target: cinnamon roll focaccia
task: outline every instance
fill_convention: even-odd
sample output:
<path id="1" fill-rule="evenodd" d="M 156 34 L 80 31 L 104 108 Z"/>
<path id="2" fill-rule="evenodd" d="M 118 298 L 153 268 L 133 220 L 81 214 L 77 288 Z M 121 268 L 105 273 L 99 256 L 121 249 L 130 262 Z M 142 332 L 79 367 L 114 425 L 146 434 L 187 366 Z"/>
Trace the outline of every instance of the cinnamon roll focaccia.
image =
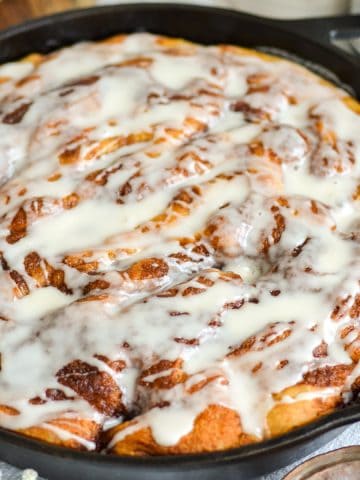
<path id="1" fill-rule="evenodd" d="M 33 54 L 20 61 L 0 66 L 0 426 L 56 445 L 126 455 L 184 454 L 227 449 L 270 438 L 307 423 L 356 398 L 360 387 L 360 104 L 344 92 L 296 64 L 247 49 L 227 45 L 201 46 L 183 40 L 143 34 L 121 35 L 96 43 L 82 43 L 45 55 Z"/>

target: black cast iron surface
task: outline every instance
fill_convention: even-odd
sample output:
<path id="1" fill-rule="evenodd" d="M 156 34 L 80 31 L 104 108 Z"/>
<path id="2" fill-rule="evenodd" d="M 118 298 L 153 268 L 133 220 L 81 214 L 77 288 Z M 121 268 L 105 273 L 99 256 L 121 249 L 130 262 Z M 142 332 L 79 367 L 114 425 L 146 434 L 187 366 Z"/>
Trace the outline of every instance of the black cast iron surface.
<path id="1" fill-rule="evenodd" d="M 230 43 L 253 47 L 268 47 L 285 51 L 318 72 L 337 82 L 346 84 L 360 99 L 360 65 L 355 58 L 331 45 L 330 39 L 339 36 L 360 35 L 360 16 L 330 18 L 284 22 L 265 19 L 226 10 L 204 7 L 158 4 L 132 4 L 73 11 L 37 20 L 0 32 L 0 63 L 16 59 L 31 52 L 47 52 L 83 40 L 97 39 L 121 32 L 148 31 L 165 35 L 182 37 L 205 44 Z M 281 437 L 239 449 L 203 454 L 171 457 L 129 458 L 79 452 L 49 445 L 0 429 L 0 458 L 9 463 L 24 468 L 30 465 L 48 480 L 215 480 L 248 480 L 262 474 L 269 473 L 310 453 L 336 436 L 341 428 L 360 419 L 360 405 L 351 405 L 337 411 L 330 415 Z"/>

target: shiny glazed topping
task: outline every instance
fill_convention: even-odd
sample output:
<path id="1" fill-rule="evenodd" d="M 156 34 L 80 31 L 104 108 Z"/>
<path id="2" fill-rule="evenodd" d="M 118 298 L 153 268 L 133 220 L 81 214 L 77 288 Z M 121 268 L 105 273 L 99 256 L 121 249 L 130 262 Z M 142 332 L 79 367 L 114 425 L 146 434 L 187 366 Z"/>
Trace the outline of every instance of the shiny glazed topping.
<path id="1" fill-rule="evenodd" d="M 96 43 L 82 43 L 45 56 L 33 55 L 22 61 L 0 66 L 0 258 L 2 267 L 0 285 L 0 425 L 47 441 L 77 448 L 105 448 L 113 453 L 140 454 L 184 453 L 233 447 L 279 434 L 315 418 L 352 399 L 360 386 L 360 285 L 360 213 L 360 107 L 355 101 L 296 64 L 231 46 L 206 47 L 148 34 L 134 34 Z"/>

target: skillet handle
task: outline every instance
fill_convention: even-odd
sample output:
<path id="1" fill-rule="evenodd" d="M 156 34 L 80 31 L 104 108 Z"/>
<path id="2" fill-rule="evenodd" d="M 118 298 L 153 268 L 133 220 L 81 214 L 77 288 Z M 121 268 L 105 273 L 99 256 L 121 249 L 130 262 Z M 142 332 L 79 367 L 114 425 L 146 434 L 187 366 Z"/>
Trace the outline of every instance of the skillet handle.
<path id="1" fill-rule="evenodd" d="M 301 35 L 327 46 L 331 45 L 336 48 L 332 43 L 335 40 L 343 40 L 349 42 L 350 51 L 360 56 L 360 15 L 342 15 L 344 16 L 325 17 L 295 20 L 280 21 L 283 27 L 292 30 Z M 357 48 L 352 41 L 359 38 L 359 45 Z"/>

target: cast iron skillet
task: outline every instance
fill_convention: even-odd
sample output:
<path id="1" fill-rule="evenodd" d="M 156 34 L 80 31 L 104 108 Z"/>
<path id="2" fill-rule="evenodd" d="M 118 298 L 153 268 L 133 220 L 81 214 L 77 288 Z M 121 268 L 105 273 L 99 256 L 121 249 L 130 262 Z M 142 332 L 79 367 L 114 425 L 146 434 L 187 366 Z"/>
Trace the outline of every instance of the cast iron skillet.
<path id="1" fill-rule="evenodd" d="M 230 43 L 253 47 L 264 46 L 282 50 L 298 57 L 299 61 L 311 62 L 318 65 L 309 67 L 319 71 L 320 66 L 331 71 L 322 71 L 323 75 L 344 83 L 360 98 L 360 61 L 330 44 L 330 37 L 360 36 L 360 16 L 294 21 L 275 21 L 220 9 L 180 5 L 154 4 L 132 4 L 73 11 L 37 20 L 0 32 L 0 63 L 13 60 L 34 51 L 45 52 L 83 40 L 103 38 L 120 32 L 146 31 L 185 38 L 202 43 Z M 246 447 L 207 454 L 170 457 L 136 458 L 105 456 L 94 453 L 84 453 L 49 445 L 0 429 L 0 459 L 23 468 L 30 466 L 38 470 L 42 476 L 50 480 L 184 480 L 236 479 L 248 480 L 262 474 L 271 472 L 306 455 L 336 436 L 341 428 L 360 419 L 360 405 L 350 405 L 330 415 L 281 437 Z"/>

